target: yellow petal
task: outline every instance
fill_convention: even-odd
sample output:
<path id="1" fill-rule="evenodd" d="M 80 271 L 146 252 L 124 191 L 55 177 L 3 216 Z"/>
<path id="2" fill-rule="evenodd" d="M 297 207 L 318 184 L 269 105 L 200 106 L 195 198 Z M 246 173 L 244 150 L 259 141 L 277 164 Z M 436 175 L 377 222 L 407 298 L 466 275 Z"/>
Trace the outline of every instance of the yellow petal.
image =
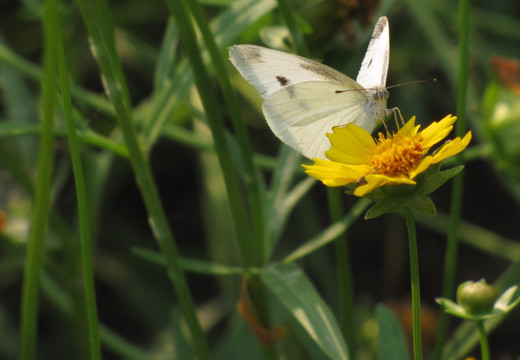
<path id="1" fill-rule="evenodd" d="M 423 146 L 426 150 L 430 148 L 437 143 L 442 140 L 450 133 L 453 128 L 453 125 L 456 120 L 456 117 L 449 115 L 443 119 L 439 122 L 434 122 L 422 131 L 419 133 L 423 140 Z"/>
<path id="2" fill-rule="evenodd" d="M 308 175 L 320 180 L 324 184 L 331 187 L 342 186 L 356 181 L 369 171 L 371 169 L 366 165 L 348 165 L 332 161 L 314 158 L 314 165 L 301 165 L 306 169 L 305 171 Z"/>
<path id="3" fill-rule="evenodd" d="M 414 115 L 403 127 L 399 129 L 398 134 L 400 134 L 406 136 L 412 136 L 416 134 L 420 126 L 419 125 L 415 126 L 415 121 L 416 117 Z"/>
<path id="4" fill-rule="evenodd" d="M 332 146 L 325 154 L 330 160 L 346 164 L 360 165 L 366 163 L 369 156 L 375 147 L 375 143 L 371 135 L 365 130 L 353 124 L 349 124 L 343 127 L 335 127 L 332 134 L 327 134 Z"/>
<path id="5" fill-rule="evenodd" d="M 433 155 L 425 157 L 419 165 L 418 167 L 410 171 L 409 174 L 410 178 L 415 178 L 419 174 L 425 171 L 432 165 L 440 162 L 447 158 L 457 154 L 466 148 L 472 138 L 472 134 L 470 130 L 462 139 L 458 137 L 447 143 Z"/>
<path id="6" fill-rule="evenodd" d="M 404 176 L 396 177 L 391 177 L 379 174 L 370 174 L 365 176 L 366 184 L 360 186 L 355 189 L 354 195 L 361 197 L 372 191 L 376 188 L 386 185 L 409 184 L 416 184 L 416 182 Z"/>

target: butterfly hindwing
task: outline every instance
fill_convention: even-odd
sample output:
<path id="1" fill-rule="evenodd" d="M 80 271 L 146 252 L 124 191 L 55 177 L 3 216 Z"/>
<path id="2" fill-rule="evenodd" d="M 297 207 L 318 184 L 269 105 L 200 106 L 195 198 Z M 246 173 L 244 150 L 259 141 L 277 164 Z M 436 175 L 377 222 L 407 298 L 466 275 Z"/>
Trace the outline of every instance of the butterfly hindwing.
<path id="1" fill-rule="evenodd" d="M 325 158 L 324 153 L 331 146 L 326 134 L 332 132 L 332 127 L 345 125 L 345 119 L 355 119 L 354 124 L 364 128 L 374 128 L 364 110 L 365 91 L 358 88 L 345 89 L 345 84 L 333 84 L 325 82 L 307 82 L 290 86 L 273 93 L 264 102 L 262 108 L 268 124 L 275 135 L 298 152 L 309 158 Z M 336 90 L 341 90 L 337 94 Z"/>

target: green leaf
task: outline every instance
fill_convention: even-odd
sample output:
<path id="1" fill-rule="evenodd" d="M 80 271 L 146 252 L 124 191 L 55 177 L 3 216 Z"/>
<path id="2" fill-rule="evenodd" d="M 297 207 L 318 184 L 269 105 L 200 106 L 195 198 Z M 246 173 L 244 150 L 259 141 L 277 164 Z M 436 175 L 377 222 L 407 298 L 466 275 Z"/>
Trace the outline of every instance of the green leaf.
<path id="1" fill-rule="evenodd" d="M 223 334 L 221 334 L 221 338 L 215 346 L 212 352 L 213 359 L 219 360 L 242 359 L 247 352 L 247 360 L 262 360 L 260 343 L 246 323 L 242 318 L 238 318 L 238 313 L 234 317 L 229 323 L 227 331 Z"/>
<path id="2" fill-rule="evenodd" d="M 379 331 L 378 342 L 379 340 L 379 360 L 409 360 L 410 358 L 408 349 L 409 349 L 404 332 L 398 320 L 392 312 L 387 306 L 380 304 L 376 308 Z"/>
<path id="3" fill-rule="evenodd" d="M 260 275 L 262 280 L 282 304 L 297 321 L 318 347 L 332 359 L 348 359 L 347 345 L 344 341 L 338 325 L 329 307 L 322 299 L 311 282 L 301 270 L 301 269 L 294 264 L 286 264 L 266 268 Z"/>

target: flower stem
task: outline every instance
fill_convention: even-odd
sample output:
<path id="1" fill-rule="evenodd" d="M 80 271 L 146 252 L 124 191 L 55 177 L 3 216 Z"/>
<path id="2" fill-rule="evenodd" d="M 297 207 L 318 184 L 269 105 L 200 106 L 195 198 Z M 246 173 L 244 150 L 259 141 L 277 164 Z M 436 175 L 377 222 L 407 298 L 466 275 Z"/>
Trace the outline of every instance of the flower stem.
<path id="1" fill-rule="evenodd" d="M 477 325 L 479 332 L 479 336 L 481 348 L 481 354 L 482 360 L 490 360 L 489 346 L 483 320 L 478 320 Z"/>
<path id="2" fill-rule="evenodd" d="M 338 235 L 334 242 L 337 271 L 337 275 L 340 298 L 340 315 L 343 334 L 348 346 L 349 359 L 356 359 L 356 328 L 354 318 L 354 302 L 353 281 L 348 240 L 347 235 Z M 341 199 L 344 193 L 338 188 L 328 188 L 327 191 L 330 215 L 333 223 L 340 221 L 342 216 L 343 210 Z"/>
<path id="3" fill-rule="evenodd" d="M 415 222 L 412 210 L 409 208 L 405 208 L 405 214 L 409 240 L 410 265 L 411 279 L 412 310 L 413 324 L 413 346 L 414 360 L 421 360 L 422 358 L 421 323 L 420 296 L 419 268 L 418 263 L 417 241 L 416 237 Z"/>

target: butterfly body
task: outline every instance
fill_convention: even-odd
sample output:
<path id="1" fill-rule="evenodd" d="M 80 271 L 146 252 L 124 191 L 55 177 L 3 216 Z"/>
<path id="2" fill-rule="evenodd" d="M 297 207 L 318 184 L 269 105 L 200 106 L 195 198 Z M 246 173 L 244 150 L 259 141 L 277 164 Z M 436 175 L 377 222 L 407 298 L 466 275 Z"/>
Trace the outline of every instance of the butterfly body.
<path id="1" fill-rule="evenodd" d="M 367 114 L 371 117 L 379 120 L 384 118 L 387 112 L 387 101 L 389 97 L 389 94 L 386 88 L 378 88 L 380 89 L 367 90 L 367 100 L 365 104 L 365 110 Z M 375 128 L 374 127 L 365 129 L 370 132 Z"/>
<path id="2" fill-rule="evenodd" d="M 230 59 L 244 78 L 254 85 L 264 100 L 262 109 L 269 126 L 276 136 L 300 153 L 309 158 L 325 158 L 325 153 L 331 146 L 326 134 L 332 132 L 333 127 L 353 123 L 371 132 L 386 113 L 386 103 L 388 93 L 385 87 L 388 64 L 389 43 L 388 24 L 386 17 L 381 17 L 377 24 L 356 81 L 338 71 L 317 62 L 295 55 L 253 45 L 237 45 L 229 48 Z"/>

